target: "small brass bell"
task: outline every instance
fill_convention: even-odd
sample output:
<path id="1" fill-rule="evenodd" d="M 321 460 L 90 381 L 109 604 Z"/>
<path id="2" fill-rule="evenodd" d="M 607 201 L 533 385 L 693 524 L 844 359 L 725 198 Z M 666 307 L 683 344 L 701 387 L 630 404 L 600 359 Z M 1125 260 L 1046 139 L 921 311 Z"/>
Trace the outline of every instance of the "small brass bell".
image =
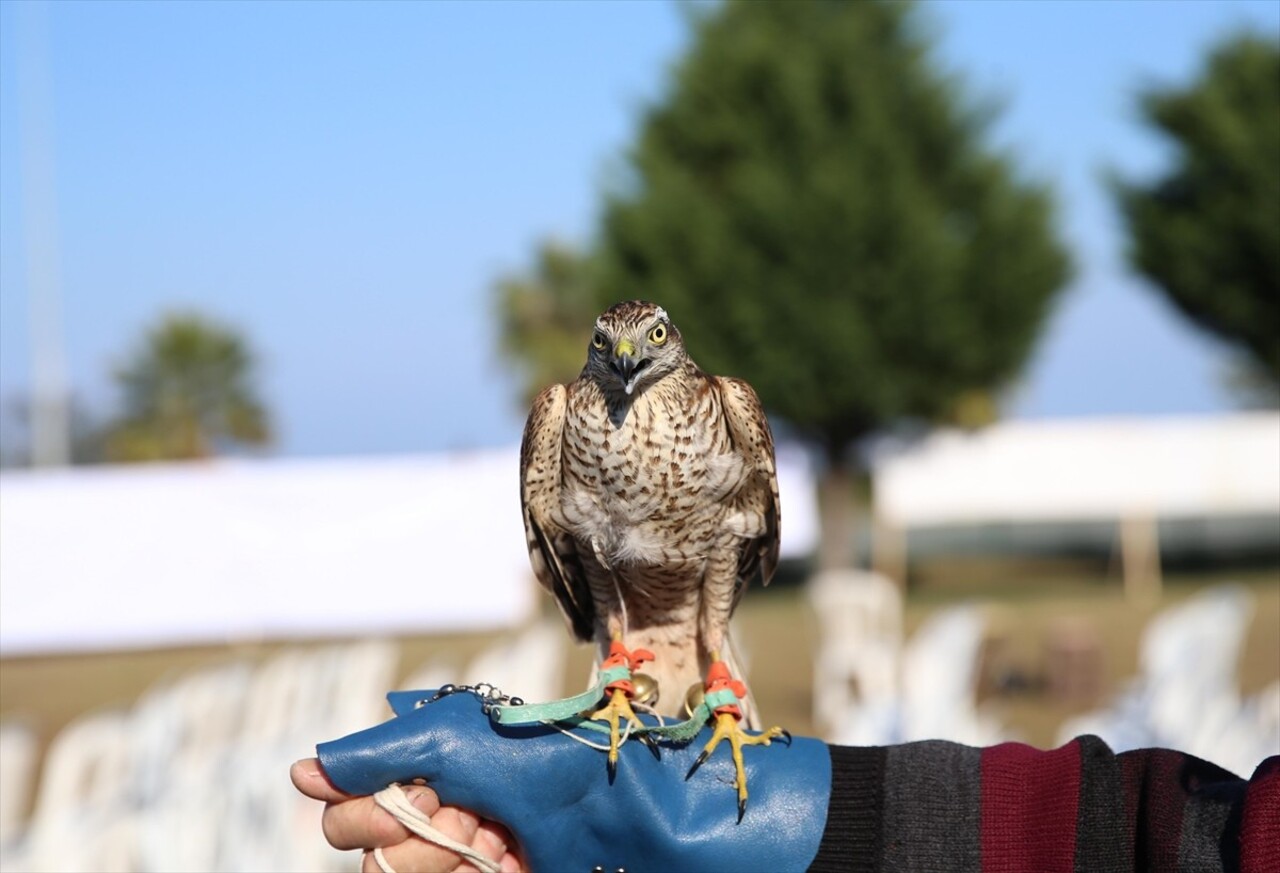
<path id="1" fill-rule="evenodd" d="M 657 680 L 649 674 L 637 672 L 632 674 L 631 679 L 634 691 L 634 701 L 651 706 L 655 704 L 658 698 L 659 690 Z"/>
<path id="2" fill-rule="evenodd" d="M 692 717 L 694 713 L 703 702 L 705 698 L 704 684 L 699 681 L 690 685 L 686 692 L 684 699 L 684 707 L 687 716 Z"/>

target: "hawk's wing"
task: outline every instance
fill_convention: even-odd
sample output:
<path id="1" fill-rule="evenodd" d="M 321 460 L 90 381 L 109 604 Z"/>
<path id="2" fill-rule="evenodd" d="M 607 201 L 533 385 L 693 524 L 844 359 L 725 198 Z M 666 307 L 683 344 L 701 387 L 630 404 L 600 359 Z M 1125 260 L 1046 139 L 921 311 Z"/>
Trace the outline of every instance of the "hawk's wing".
<path id="1" fill-rule="evenodd" d="M 735 605 L 752 576 L 758 571 L 763 584 L 767 585 L 776 570 L 779 552 L 780 509 L 773 440 L 766 415 L 753 388 L 740 378 L 719 377 L 718 382 L 726 421 L 734 447 L 754 471 L 736 499 L 743 511 L 760 513 L 764 520 L 764 530 L 760 535 L 743 541 L 739 558 L 738 586 L 735 592 Z"/>
<path id="2" fill-rule="evenodd" d="M 528 550 L 534 573 L 540 584 L 554 596 L 569 626 L 578 639 L 585 641 L 592 639 L 594 626 L 594 606 L 574 538 L 556 524 L 562 477 L 562 441 L 568 392 L 564 385 L 552 385 L 536 396 L 524 431 L 521 448 L 521 499 Z"/>

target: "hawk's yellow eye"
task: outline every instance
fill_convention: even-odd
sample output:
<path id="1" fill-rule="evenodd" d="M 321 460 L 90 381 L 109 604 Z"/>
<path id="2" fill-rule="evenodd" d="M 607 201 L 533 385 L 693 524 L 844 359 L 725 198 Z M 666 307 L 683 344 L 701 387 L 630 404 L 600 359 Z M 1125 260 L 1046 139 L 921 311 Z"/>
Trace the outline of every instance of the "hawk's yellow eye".
<path id="1" fill-rule="evenodd" d="M 606 346 L 606 339 L 602 332 L 597 331 L 593 335 L 591 342 L 593 347 L 597 350 L 603 350 Z"/>
<path id="2" fill-rule="evenodd" d="M 652 328 L 648 335 L 648 341 L 655 345 L 662 345 L 667 340 L 668 334 L 665 324 L 659 323 Z"/>

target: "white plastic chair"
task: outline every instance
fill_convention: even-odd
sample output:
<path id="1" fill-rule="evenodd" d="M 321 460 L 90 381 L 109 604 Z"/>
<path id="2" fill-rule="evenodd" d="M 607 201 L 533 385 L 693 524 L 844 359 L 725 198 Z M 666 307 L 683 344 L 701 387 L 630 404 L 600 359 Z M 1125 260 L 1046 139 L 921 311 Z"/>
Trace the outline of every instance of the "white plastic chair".
<path id="1" fill-rule="evenodd" d="M 87 715 L 61 729 L 48 749 L 31 821 L 14 869 L 100 871 L 107 873 L 139 869 L 136 807 L 129 790 L 132 765 L 128 714 L 114 711 Z"/>
<path id="2" fill-rule="evenodd" d="M 1210 760 L 1244 776 L 1280 742 L 1266 737 L 1270 703 L 1265 691 L 1256 701 L 1242 702 L 1236 673 L 1239 658 L 1253 610 L 1253 598 L 1248 590 L 1237 584 L 1225 584 L 1201 591 L 1182 603 L 1164 610 L 1149 622 L 1139 647 L 1139 675 L 1104 708 L 1067 721 L 1059 728 L 1058 739 L 1061 743 L 1084 733 L 1095 733 L 1117 751 L 1153 746 L 1173 748 Z"/>
<path id="3" fill-rule="evenodd" d="M 902 740 L 943 739 L 978 746 L 988 745 L 1004 739 L 1004 732 L 995 720 L 978 711 L 976 702 L 978 687 L 980 658 L 986 622 L 980 609 L 974 605 L 948 608 L 933 615 L 920 626 L 906 647 L 903 665 Z"/>
<path id="4" fill-rule="evenodd" d="M 248 663 L 239 662 L 200 670 L 154 686 L 140 700 L 132 712 L 135 798 L 140 805 L 138 827 L 141 870 L 191 871 L 215 870 L 221 836 L 228 818 L 226 777 L 238 764 L 234 752 L 244 718 L 245 695 L 254 671 Z"/>
<path id="5" fill-rule="evenodd" d="M 1205 591 L 1157 616 L 1144 636 L 1140 659 L 1149 690 L 1149 720 L 1156 742 L 1200 755 L 1213 755 L 1219 736 L 1239 713 L 1241 703 L 1236 673 L 1239 657 L 1253 609 L 1253 597 L 1239 585 L 1221 585 Z"/>
<path id="6" fill-rule="evenodd" d="M 542 620 L 534 624 L 513 638 L 483 651 L 470 662 L 463 672 L 463 682 L 470 684 L 488 682 L 505 692 L 531 702 L 551 701 L 562 696 L 563 675 L 565 652 L 565 633 L 559 621 Z"/>
<path id="7" fill-rule="evenodd" d="M 316 743 L 369 727 L 387 718 L 385 693 L 393 687 L 399 649 L 392 643 L 374 640 L 305 650 L 286 650 L 261 667 L 251 682 L 244 727 L 228 754 L 222 781 L 227 803 L 212 870 L 350 870 L 351 854 L 334 852 L 317 839 L 315 805 L 298 795 L 287 780 L 288 766 L 297 758 L 311 753 Z"/>
<path id="8" fill-rule="evenodd" d="M 393 688 L 399 660 L 399 646 L 383 640 L 367 640 L 329 648 L 322 655 L 327 666 L 324 676 L 327 697 L 321 702 L 324 709 L 323 717 L 315 726 L 331 732 L 333 738 L 366 728 L 386 718 L 386 693 Z"/>
<path id="9" fill-rule="evenodd" d="M 208 763 L 224 750 L 240 731 L 244 716 L 245 696 L 253 672 L 249 663 L 238 662 L 199 670 L 153 686 L 139 700 L 131 712 L 130 741 L 133 749 L 134 787 L 140 802 L 148 803 L 177 779 L 195 784 L 208 776 Z"/>
<path id="10" fill-rule="evenodd" d="M 820 732 L 832 739 L 838 738 L 856 744 L 892 741 L 879 733 L 897 721 L 891 714 L 899 695 L 902 648 L 902 600 L 896 584 L 880 574 L 851 570 L 823 571 L 808 582 L 807 593 L 819 626 L 813 669 L 813 691 L 814 722 Z"/>
<path id="11" fill-rule="evenodd" d="M 420 690 L 437 689 L 446 684 L 456 684 L 462 675 L 462 671 L 453 661 L 445 659 L 432 659 L 422 663 L 412 670 L 398 686 L 402 690 Z"/>
<path id="12" fill-rule="evenodd" d="M 25 725 L 15 722 L 0 723 L 0 845 L 9 843 L 21 833 L 26 820 L 26 812 L 31 799 L 32 784 L 37 762 L 37 747 L 35 733 Z"/>

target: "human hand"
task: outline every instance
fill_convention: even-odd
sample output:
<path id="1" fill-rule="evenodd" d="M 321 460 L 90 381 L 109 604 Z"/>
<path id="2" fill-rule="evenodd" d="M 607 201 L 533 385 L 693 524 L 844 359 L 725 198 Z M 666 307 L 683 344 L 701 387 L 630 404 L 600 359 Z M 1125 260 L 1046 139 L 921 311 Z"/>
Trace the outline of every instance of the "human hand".
<path id="1" fill-rule="evenodd" d="M 380 849 L 387 864 L 399 873 L 469 873 L 478 869 L 453 852 L 436 846 L 414 835 L 369 796 L 352 796 L 338 789 L 330 782 L 316 757 L 295 762 L 290 769 L 291 781 L 302 794 L 326 803 L 322 819 L 323 833 L 330 844 L 339 850 L 364 849 L 361 873 L 377 873 L 380 869 L 373 855 L 373 849 Z M 432 826 L 451 838 L 471 847 L 484 856 L 499 863 L 504 873 L 523 873 L 526 868 L 511 848 L 514 842 L 506 829 L 495 822 L 483 820 L 468 810 L 442 805 L 437 794 L 430 787 L 411 785 L 405 788 L 405 794 L 414 807 L 430 818 Z"/>

